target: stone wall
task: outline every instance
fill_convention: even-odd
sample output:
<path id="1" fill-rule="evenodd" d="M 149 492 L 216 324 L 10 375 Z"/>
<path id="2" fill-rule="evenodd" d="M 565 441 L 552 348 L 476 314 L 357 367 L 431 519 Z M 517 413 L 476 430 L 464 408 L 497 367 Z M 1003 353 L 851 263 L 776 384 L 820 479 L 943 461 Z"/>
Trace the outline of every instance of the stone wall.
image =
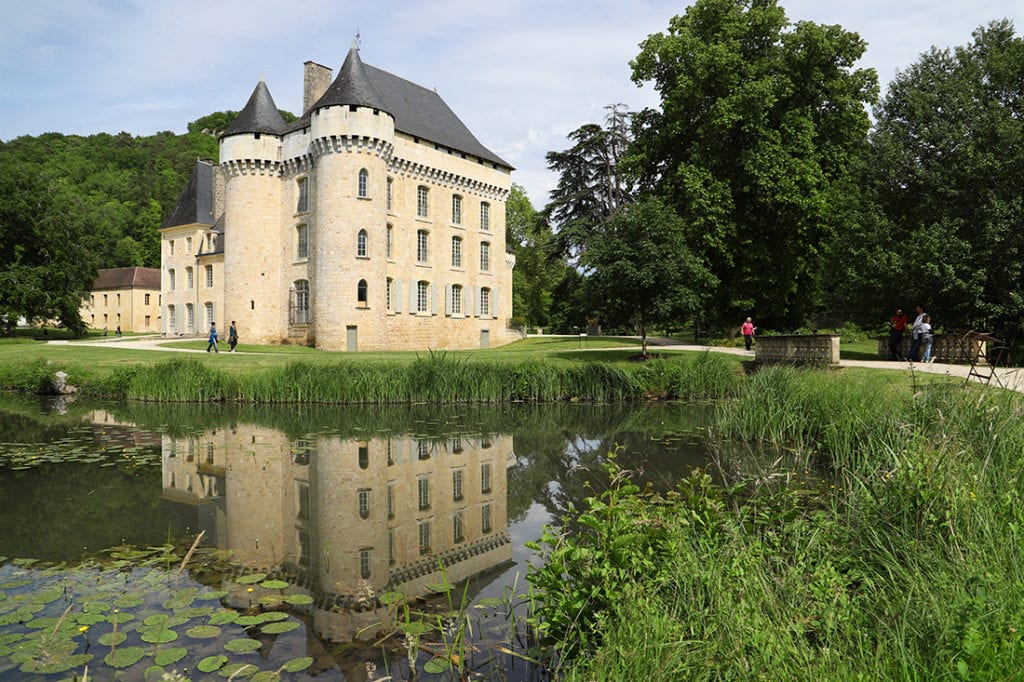
<path id="1" fill-rule="evenodd" d="M 776 364 L 830 366 L 838 366 L 840 357 L 839 350 L 840 337 L 836 335 L 821 334 L 819 335 L 796 335 L 760 336 L 756 338 L 755 359 L 758 364 Z"/>

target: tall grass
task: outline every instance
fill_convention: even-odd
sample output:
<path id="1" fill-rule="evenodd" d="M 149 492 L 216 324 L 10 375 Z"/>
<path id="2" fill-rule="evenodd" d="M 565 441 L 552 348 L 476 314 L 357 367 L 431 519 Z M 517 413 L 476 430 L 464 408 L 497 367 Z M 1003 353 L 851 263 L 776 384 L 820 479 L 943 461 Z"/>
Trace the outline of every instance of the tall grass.
<path id="1" fill-rule="evenodd" d="M 760 372 L 743 385 L 736 400 L 720 409 L 720 431 L 786 442 L 790 438 L 815 449 L 833 469 L 834 487 L 820 493 L 798 489 L 701 489 L 658 501 L 658 534 L 669 524 L 673 554 L 632 586 L 628 599 L 620 599 L 599 618 L 601 643 L 575 660 L 567 680 L 724 679 L 886 679 L 965 680 L 1020 679 L 1024 676 L 1024 440 L 1024 399 L 1019 394 L 940 382 L 919 386 L 890 385 L 870 377 L 773 369 Z M 562 576 L 560 594 L 581 592 L 578 575 L 571 569 Z"/>

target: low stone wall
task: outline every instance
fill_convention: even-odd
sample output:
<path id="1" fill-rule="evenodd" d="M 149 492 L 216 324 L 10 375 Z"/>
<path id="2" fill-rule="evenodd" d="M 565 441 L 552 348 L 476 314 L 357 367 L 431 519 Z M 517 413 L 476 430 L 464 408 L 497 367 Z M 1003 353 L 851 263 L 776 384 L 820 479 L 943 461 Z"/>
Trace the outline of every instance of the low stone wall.
<path id="1" fill-rule="evenodd" d="M 816 335 L 797 335 L 757 336 L 755 343 L 755 361 L 759 364 L 775 364 L 829 366 L 838 366 L 840 358 L 839 347 L 840 335 L 824 334 Z"/>
<path id="2" fill-rule="evenodd" d="M 970 363 L 980 350 L 986 350 L 984 341 L 977 339 L 969 339 L 963 334 L 939 334 L 934 336 L 931 356 L 936 362 L 955 363 Z M 878 342 L 878 357 L 885 359 L 889 358 L 888 337 L 879 337 Z M 908 334 L 903 337 L 900 348 L 901 355 L 905 358 L 909 351 L 912 341 L 911 336 Z M 920 349 L 917 356 L 920 357 L 922 352 Z"/>

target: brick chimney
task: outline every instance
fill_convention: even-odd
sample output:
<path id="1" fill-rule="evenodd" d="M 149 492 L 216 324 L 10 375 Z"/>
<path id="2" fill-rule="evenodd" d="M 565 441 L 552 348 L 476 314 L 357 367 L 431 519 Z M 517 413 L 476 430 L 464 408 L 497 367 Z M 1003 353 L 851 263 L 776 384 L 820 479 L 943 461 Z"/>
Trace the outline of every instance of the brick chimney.
<path id="1" fill-rule="evenodd" d="M 303 114 L 307 113 L 313 105 L 324 93 L 330 85 L 332 80 L 332 69 L 312 61 L 306 61 L 304 64 L 304 83 Z"/>

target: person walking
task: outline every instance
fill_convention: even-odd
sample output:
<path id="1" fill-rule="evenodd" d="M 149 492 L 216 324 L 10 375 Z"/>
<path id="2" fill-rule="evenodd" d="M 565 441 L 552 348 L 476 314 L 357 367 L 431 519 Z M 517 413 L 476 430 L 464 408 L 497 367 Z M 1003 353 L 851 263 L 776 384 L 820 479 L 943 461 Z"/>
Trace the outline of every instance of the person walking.
<path id="1" fill-rule="evenodd" d="M 923 349 L 921 360 L 925 364 L 933 361 L 931 354 L 934 336 L 932 325 L 930 323 L 930 315 L 926 314 L 923 319 L 921 327 L 921 345 Z"/>
<path id="2" fill-rule="evenodd" d="M 219 353 L 218 344 L 218 336 L 216 327 L 214 322 L 211 322 L 210 330 L 208 339 L 209 341 L 208 347 L 206 352 L 210 352 L 212 348 L 214 353 Z"/>
<path id="3" fill-rule="evenodd" d="M 228 337 L 229 345 L 229 352 L 234 352 L 236 346 L 238 342 L 238 338 L 236 326 L 236 322 L 232 320 L 228 330 L 229 338 Z"/>
<path id="4" fill-rule="evenodd" d="M 918 304 L 916 307 L 917 315 L 911 329 L 912 342 L 906 358 L 913 362 L 918 360 L 918 351 L 922 340 L 921 335 L 922 324 L 924 323 L 924 319 L 927 315 L 922 305 Z"/>
<path id="5" fill-rule="evenodd" d="M 908 321 L 907 317 L 900 308 L 897 308 L 894 315 L 890 318 L 889 351 L 889 360 L 898 360 L 902 359 L 902 341 L 905 334 Z"/>
<path id="6" fill-rule="evenodd" d="M 747 351 L 750 351 L 754 339 L 755 327 L 752 322 L 752 318 L 747 317 L 745 321 L 741 326 L 741 333 L 744 337 L 745 347 Z"/>

